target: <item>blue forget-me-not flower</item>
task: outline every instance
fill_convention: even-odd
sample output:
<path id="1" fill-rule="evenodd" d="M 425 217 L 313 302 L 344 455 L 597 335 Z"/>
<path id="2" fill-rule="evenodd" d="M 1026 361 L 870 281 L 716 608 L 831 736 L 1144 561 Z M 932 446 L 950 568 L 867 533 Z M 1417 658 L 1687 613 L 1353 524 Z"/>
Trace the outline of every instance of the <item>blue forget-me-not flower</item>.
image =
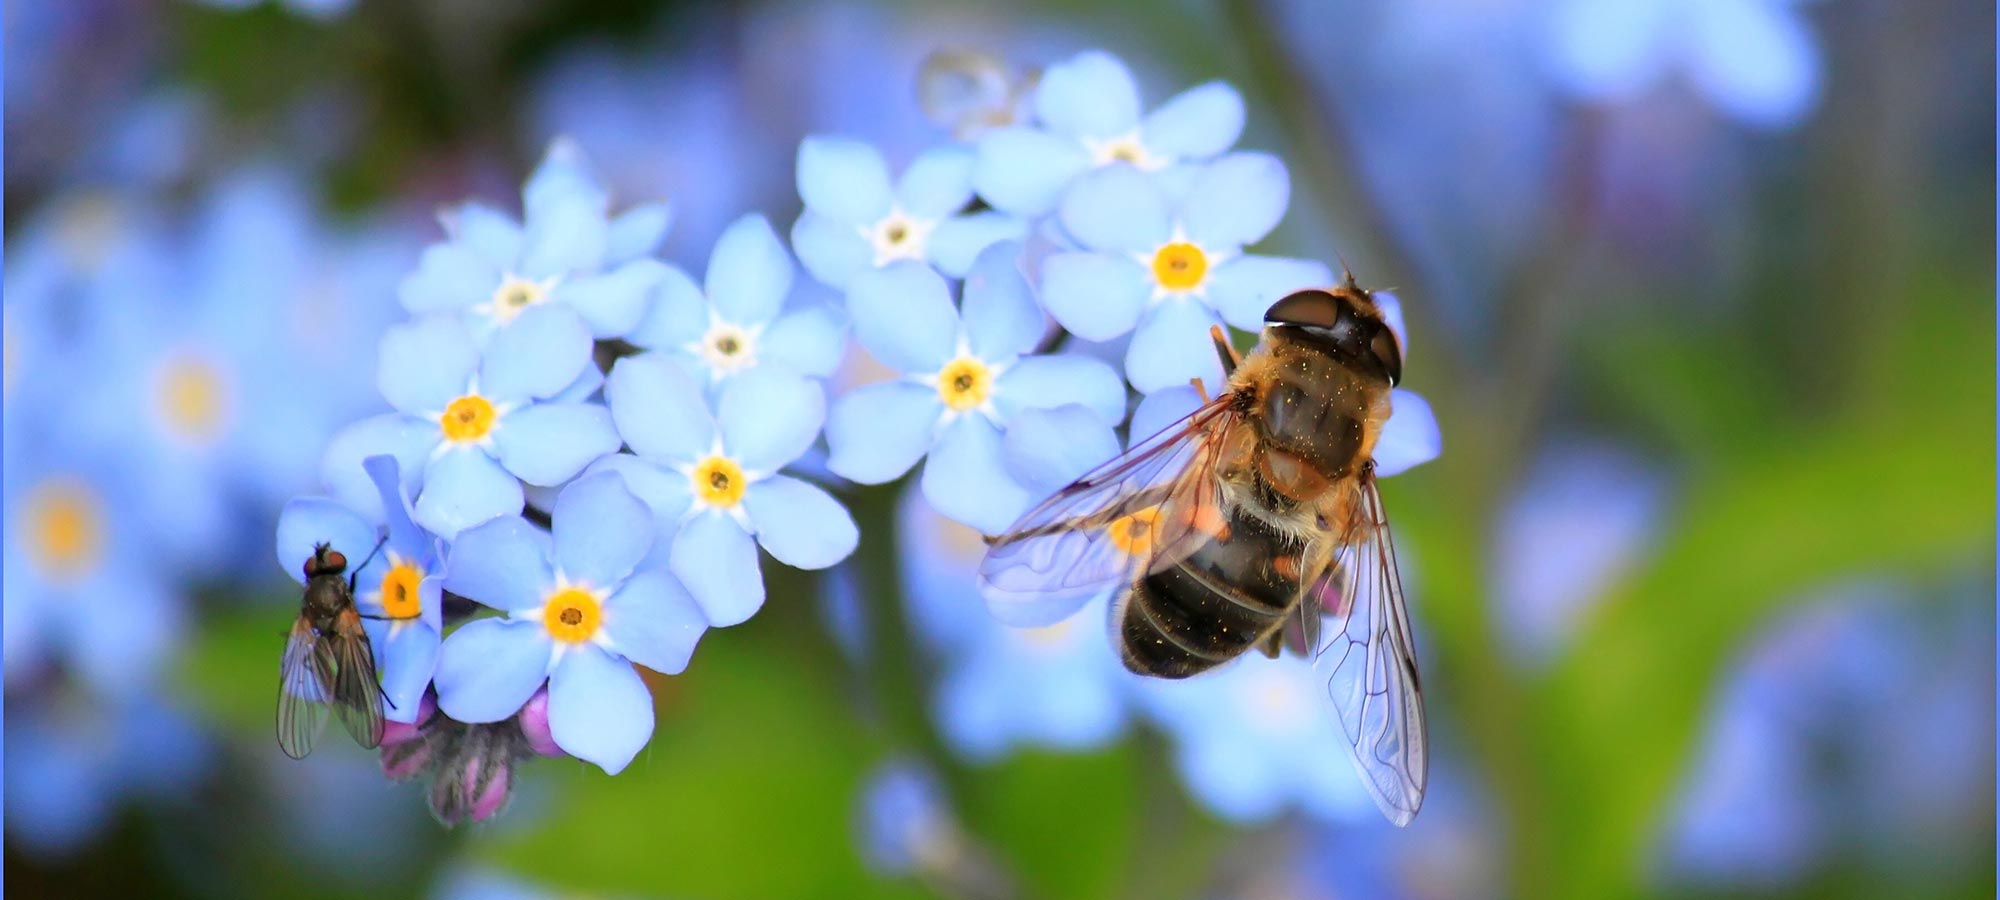
<path id="1" fill-rule="evenodd" d="M 761 214 L 741 217 L 724 230 L 711 254 L 704 289 L 678 268 L 666 267 L 652 310 L 629 337 L 635 345 L 672 355 L 693 370 L 704 372 L 712 385 L 756 366 L 775 365 L 801 375 L 823 378 L 833 374 L 844 349 L 844 327 L 838 312 L 823 304 L 801 305 L 788 312 L 785 307 L 796 278 L 792 259 L 767 220 Z"/>
<path id="2" fill-rule="evenodd" d="M 1014 126 L 990 130 L 979 139 L 974 181 L 980 196 L 997 209 L 1029 218 L 1055 211 L 1067 187 L 1080 175 L 1093 169 L 1122 164 L 1137 171 L 1156 172 L 1182 163 L 1206 161 L 1228 150 L 1241 134 L 1246 113 L 1240 95 L 1226 83 L 1212 82 L 1187 90 L 1148 113 L 1143 113 L 1135 79 L 1123 63 L 1104 51 L 1088 51 L 1046 70 L 1035 90 L 1033 106 L 1040 127 Z"/>
<path id="3" fill-rule="evenodd" d="M 661 538 L 654 557 L 663 557 L 714 626 L 737 625 L 754 615 L 766 598 L 757 551 L 759 545 L 781 562 L 801 569 L 825 569 L 850 555 L 858 541 L 857 527 L 845 508 L 822 488 L 779 472 L 810 449 L 826 416 L 823 390 L 818 382 L 773 368 L 759 368 L 730 378 L 711 406 L 697 378 L 669 357 L 648 353 L 616 362 L 604 390 L 620 433 L 633 453 L 605 457 L 591 471 L 616 471 L 651 509 Z"/>
<path id="4" fill-rule="evenodd" d="M 1126 369 L 1133 386 L 1146 393 L 1201 377 L 1214 384 L 1222 372 L 1208 336 L 1209 327 L 1222 321 L 1243 330 L 1258 330 L 1270 305 L 1291 291 L 1332 282 L 1330 269 L 1316 261 L 1245 254 L 1244 247 L 1263 238 L 1277 225 L 1289 202 L 1289 178 L 1283 162 L 1266 154 L 1238 153 L 1220 158 L 1192 173 L 1184 194 L 1127 166 L 1109 167 L 1084 176 L 1064 197 L 1060 211 L 1061 224 L 1083 249 L 1051 255 L 1043 271 L 1043 302 L 1051 316 L 1073 334 L 1086 340 L 1106 341 L 1136 330 L 1126 354 Z"/>
<path id="5" fill-rule="evenodd" d="M 614 475 L 595 475 L 575 480 L 556 498 L 550 533 L 515 515 L 496 519 L 462 533 L 452 547 L 445 580 L 446 589 L 507 613 L 504 617 L 476 619 L 458 628 L 444 643 L 435 675 L 439 708 L 454 720 L 469 723 L 497 722 L 516 714 L 547 681 L 547 726 L 560 749 L 615 774 L 624 768 L 651 737 L 654 719 L 651 695 L 631 662 L 668 675 L 683 671 L 707 623 L 691 597 L 669 573 L 642 565 L 657 538 L 651 513 Z"/>
<path id="6" fill-rule="evenodd" d="M 1802 11 L 1803 0 L 1627 0 L 1615 4 L 1592 0 L 1558 0 L 1551 11 L 1548 61 L 1557 86 L 1586 101 L 1627 101 L 1653 88 L 1668 74 L 1682 71 L 1707 100 L 1740 122 L 1767 128 L 1785 128 L 1800 122 L 1819 99 L 1822 62 Z"/>
<path id="7" fill-rule="evenodd" d="M 792 238 L 802 263 L 822 283 L 844 291 L 858 273 L 902 260 L 925 261 L 952 278 L 963 278 L 981 250 L 996 242 L 1022 238 L 1026 232 L 1025 221 L 997 211 L 964 212 L 973 199 L 974 153 L 968 148 L 949 144 L 922 152 L 894 183 L 880 151 L 866 143 L 842 138 L 816 137 L 805 140 L 798 153 L 797 188 L 807 208 L 793 228 Z"/>
<path id="8" fill-rule="evenodd" d="M 837 400 L 828 426 L 829 468 L 841 476 L 869 485 L 896 479 L 928 454 L 921 485 L 938 511 L 990 534 L 1003 530 L 1038 497 L 1008 473 L 1001 443 L 1009 421 L 1023 410 L 1082 403 L 1110 423 L 1123 420 L 1126 395 L 1114 371 L 1100 360 L 1077 354 L 1031 355 L 1045 333 L 1045 321 L 1016 262 L 1020 245 L 1007 241 L 983 252 L 963 286 L 963 309 L 954 309 L 946 281 L 926 266 L 906 261 L 857 277 L 848 299 L 857 339 L 876 359 L 901 374 L 899 378 L 858 388 Z"/>

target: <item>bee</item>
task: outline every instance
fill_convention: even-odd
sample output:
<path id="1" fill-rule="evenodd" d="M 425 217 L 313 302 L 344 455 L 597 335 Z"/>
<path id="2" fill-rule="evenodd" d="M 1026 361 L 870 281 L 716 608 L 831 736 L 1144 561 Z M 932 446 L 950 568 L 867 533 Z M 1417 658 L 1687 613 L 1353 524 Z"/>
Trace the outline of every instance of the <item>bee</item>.
<path id="1" fill-rule="evenodd" d="M 1374 297 L 1348 274 L 1342 286 L 1293 292 L 1268 308 L 1259 344 L 1239 360 L 1217 327 L 1210 330 L 1227 375 L 1226 388 L 1181 420 L 1052 495 L 991 542 L 980 570 L 980 588 L 990 602 L 1016 609 L 1074 609 L 1059 602 L 1111 593 L 1111 637 L 1126 668 L 1141 675 L 1180 680 L 1210 670 L 1253 649 L 1274 658 L 1289 644 L 1313 656 L 1314 670 L 1364 783 L 1383 813 L 1398 826 L 1410 823 L 1420 808 L 1428 777 L 1427 732 L 1412 635 L 1372 456 L 1401 377 L 1402 345 Z"/>
<path id="2" fill-rule="evenodd" d="M 306 580 L 300 612 L 290 630 L 282 661 L 276 729 L 279 746 L 290 758 L 301 759 L 310 753 L 324 728 L 329 706 L 347 730 L 365 749 L 380 746 L 384 732 L 383 693 L 379 684 L 371 644 L 354 601 L 355 578 L 381 548 L 384 538 L 356 570 L 356 575 L 346 575 L 347 557 L 326 543 L 317 544 L 303 568 Z"/>

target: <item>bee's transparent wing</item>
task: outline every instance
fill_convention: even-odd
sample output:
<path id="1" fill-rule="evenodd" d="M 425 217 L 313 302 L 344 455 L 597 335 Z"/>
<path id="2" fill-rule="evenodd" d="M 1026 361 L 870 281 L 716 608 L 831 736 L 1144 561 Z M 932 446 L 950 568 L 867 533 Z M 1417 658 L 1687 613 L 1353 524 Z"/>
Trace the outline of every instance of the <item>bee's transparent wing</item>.
<path id="1" fill-rule="evenodd" d="M 357 612 L 349 607 L 337 617 L 335 627 L 336 639 L 320 643 L 330 648 L 335 673 L 333 680 L 333 709 L 345 728 L 361 746 L 372 749 L 380 746 L 384 732 L 384 701 L 370 642 Z"/>
<path id="2" fill-rule="evenodd" d="M 295 621 L 288 637 L 281 663 L 281 680 L 276 722 L 276 733 L 280 748 L 289 758 L 300 759 L 309 754 L 327 723 L 327 703 L 333 694 L 334 676 L 329 657 L 321 648 L 318 634 L 302 616 Z"/>
<path id="3" fill-rule="evenodd" d="M 1347 739 L 1361 780 L 1383 813 L 1397 826 L 1407 825 L 1420 810 L 1428 778 L 1427 727 L 1412 634 L 1400 581 L 1392 536 L 1374 481 L 1370 477 L 1360 483 L 1359 520 L 1344 538 L 1328 576 L 1313 586 L 1303 609 L 1308 646 L 1314 647 L 1314 669 L 1324 683 L 1331 709 Z M 1311 611 L 1324 612 L 1323 624 Z"/>
<path id="4" fill-rule="evenodd" d="M 1228 419 L 1235 415 L 1220 397 L 1063 488 L 1024 515 L 1004 534 L 992 540 L 979 571 L 980 589 L 997 618 L 1017 626 L 1046 625 L 1063 618 L 1108 589 L 1127 584 L 1140 565 L 1153 570 L 1184 558 L 1199 542 L 1204 527 L 1220 521 L 1221 496 L 1210 465 L 1219 445 L 1211 438 L 1227 432 Z M 1143 539 L 1134 542 L 1130 529 L 1134 516 L 1145 519 Z"/>

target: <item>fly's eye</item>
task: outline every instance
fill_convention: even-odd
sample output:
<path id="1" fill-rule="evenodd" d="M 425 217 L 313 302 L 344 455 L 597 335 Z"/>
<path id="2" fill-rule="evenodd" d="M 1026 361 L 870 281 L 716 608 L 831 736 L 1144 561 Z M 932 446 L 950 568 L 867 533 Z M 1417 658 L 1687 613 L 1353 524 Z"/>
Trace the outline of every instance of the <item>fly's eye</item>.
<path id="1" fill-rule="evenodd" d="M 1343 304 L 1328 291 L 1309 289 L 1295 292 L 1278 301 L 1267 312 L 1265 319 L 1267 325 L 1332 328 L 1341 315 Z"/>
<path id="2" fill-rule="evenodd" d="M 306 561 L 304 568 L 305 574 L 309 577 L 321 574 L 340 574 L 348 564 L 344 555 L 323 545 L 316 549 L 315 555 Z"/>
<path id="3" fill-rule="evenodd" d="M 1402 362 L 1401 345 L 1394 331 L 1385 325 L 1379 328 L 1370 343 L 1370 351 L 1383 366 L 1392 385 L 1400 384 L 1402 370 Z"/>

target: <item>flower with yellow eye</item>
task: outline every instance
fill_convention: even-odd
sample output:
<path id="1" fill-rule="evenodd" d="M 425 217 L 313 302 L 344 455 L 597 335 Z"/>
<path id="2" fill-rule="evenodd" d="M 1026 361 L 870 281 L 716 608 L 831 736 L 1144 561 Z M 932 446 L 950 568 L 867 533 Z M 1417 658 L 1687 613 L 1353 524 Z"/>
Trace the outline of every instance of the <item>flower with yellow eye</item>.
<path id="1" fill-rule="evenodd" d="M 668 572 L 643 563 L 653 548 L 656 532 L 652 515 L 615 474 L 585 475 L 566 486 L 555 500 L 549 533 L 515 515 L 496 519 L 464 531 L 450 549 L 445 589 L 506 613 L 503 617 L 476 619 L 458 628 L 442 645 L 435 677 L 439 710 L 460 723 L 491 723 L 516 715 L 547 682 L 546 719 L 553 741 L 565 752 L 617 774 L 647 742 L 653 729 L 653 699 L 632 662 L 668 675 L 683 672 L 707 623 L 695 601 Z"/>
<path id="2" fill-rule="evenodd" d="M 1003 436 L 1013 420 L 1026 410 L 1081 404 L 1111 424 L 1124 419 L 1125 390 L 1116 372 L 1100 360 L 1081 355 L 1033 355 L 1047 325 L 1016 262 L 1021 245 L 1006 241 L 983 252 L 965 282 L 962 310 L 955 308 L 947 282 L 926 266 L 905 262 L 859 276 L 847 298 L 857 338 L 875 359 L 903 374 L 899 379 L 864 386 L 837 399 L 828 424 L 829 469 L 864 485 L 892 481 L 928 455 L 921 483 L 927 499 L 947 516 L 991 534 L 1003 529 L 1037 497 L 1010 471 L 1002 456 Z"/>
<path id="3" fill-rule="evenodd" d="M 422 487 L 414 507 L 415 522 L 448 541 L 466 526 L 523 509 L 523 485 L 556 486 L 577 475 L 589 462 L 618 448 L 619 440 L 608 413 L 601 405 L 567 401 L 574 385 L 595 373 L 590 334 L 574 317 L 552 309 L 531 309 L 493 333 L 481 349 L 464 323 L 449 316 L 429 316 L 391 328 L 381 342 L 378 385 L 398 413 L 353 425 L 361 443 L 377 442 L 358 454 L 390 453 L 405 470 L 420 470 Z"/>
<path id="4" fill-rule="evenodd" d="M 780 472 L 811 448 L 824 418 L 823 388 L 812 380 L 774 369 L 755 369 L 728 380 L 712 405 L 697 378 L 670 358 L 649 354 L 619 360 L 607 381 L 605 395 L 623 438 L 633 453 L 605 457 L 590 470 L 616 472 L 651 509 L 664 545 L 655 551 L 699 604 L 713 626 L 743 623 L 760 608 L 765 596 L 757 549 L 761 546 L 780 562 L 801 569 L 824 569 L 849 556 L 858 542 L 857 528 L 845 508 L 822 488 Z"/>
<path id="5" fill-rule="evenodd" d="M 932 265 L 948 276 L 962 278 L 980 252 L 997 241 L 1022 239 L 1028 231 L 1024 220 L 997 211 L 965 212 L 975 198 L 972 183 L 974 156 L 968 148 L 952 145 L 931 149 L 919 155 L 893 184 L 884 157 L 872 146 L 849 139 L 810 137 L 801 144 L 797 165 L 797 184 L 806 208 L 791 233 L 802 263 L 821 283 L 845 291 L 858 274 L 904 259 Z"/>
<path id="6" fill-rule="evenodd" d="M 1243 248 L 1265 237 L 1281 219 L 1289 200 L 1289 179 L 1284 164 L 1274 156 L 1234 152 L 1190 172 L 1185 191 L 1171 192 L 1158 180 L 1128 167 L 1111 167 L 1085 175 L 1063 196 L 1060 223 L 1081 248 L 1052 255 L 1043 268 L 1043 301 L 1051 317 L 1080 339 L 1105 342 L 1132 332 L 1125 362 L 1128 379 L 1143 394 L 1186 383 L 1197 377 L 1218 384 L 1222 372 L 1208 335 L 1210 326 L 1223 323 L 1249 332 L 1261 329 L 1269 305 L 1295 289 L 1332 283 L 1331 270 L 1315 261 L 1246 254 Z"/>

